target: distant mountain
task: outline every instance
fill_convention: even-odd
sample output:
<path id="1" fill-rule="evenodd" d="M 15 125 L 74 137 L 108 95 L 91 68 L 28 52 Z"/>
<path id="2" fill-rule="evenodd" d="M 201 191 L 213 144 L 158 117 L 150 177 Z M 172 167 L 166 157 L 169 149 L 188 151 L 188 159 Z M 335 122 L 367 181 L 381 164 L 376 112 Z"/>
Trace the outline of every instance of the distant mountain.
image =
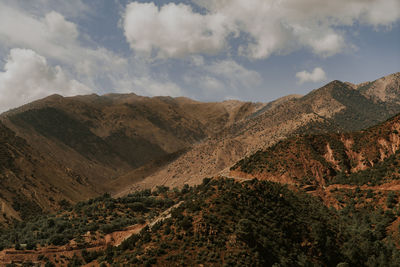
<path id="1" fill-rule="evenodd" d="M 222 131 L 216 138 L 209 139 L 195 146 L 170 164 L 141 181 L 131 188 L 152 187 L 161 183 L 170 186 L 181 186 L 185 183 L 196 184 L 200 182 L 203 177 L 212 176 L 217 173 L 228 174 L 230 166 L 245 156 L 267 148 L 279 141 L 288 137 L 308 133 L 344 132 L 364 129 L 381 122 L 400 112 L 400 73 L 395 73 L 372 82 L 356 85 L 334 81 L 302 97 L 296 96 L 287 98 L 283 101 L 279 101 L 273 105 L 267 105 L 244 120 L 238 121 Z M 126 189 L 121 195 L 130 191 Z"/>
<path id="2" fill-rule="evenodd" d="M 400 104 L 400 96 L 399 92 L 400 84 L 400 72 L 392 74 L 372 82 L 367 82 L 357 85 L 349 84 L 354 88 L 359 91 L 365 96 L 377 103 L 378 102 L 385 102 L 391 104 Z"/>
<path id="3" fill-rule="evenodd" d="M 13 166 L 6 164 L 0 176 L 16 177 L 0 185 L 0 199 L 4 204 L 5 214 L 16 217 L 27 217 L 29 213 L 22 211 L 20 207 L 32 207 L 26 211 L 45 212 L 58 209 L 62 203 L 79 201 L 107 192 L 120 196 L 142 188 L 153 188 L 159 185 L 165 185 L 173 187 L 200 183 L 204 177 L 229 173 L 229 167 L 242 158 L 272 145 L 285 138 L 305 133 L 341 132 L 365 128 L 385 120 L 400 111 L 399 73 L 372 82 L 356 85 L 335 81 L 302 97 L 297 95 L 288 96 L 269 103 L 254 103 L 235 101 L 226 101 L 219 103 L 202 103 L 186 98 L 156 97 L 151 98 L 128 94 L 93 95 L 70 97 L 53 95 L 4 113 L 0 117 L 1 124 L 20 140 L 17 144 L 8 144 L 9 140 L 4 141 L 5 147 L 12 147 L 25 152 L 16 156 L 10 152 L 2 158 L 7 162 L 14 162 Z"/>
<path id="4" fill-rule="evenodd" d="M 0 200 L 6 204 L 10 213 L 17 217 L 19 206 L 28 206 L 28 202 L 35 205 L 35 209 L 26 209 L 37 212 L 52 210 L 59 208 L 58 202 L 63 201 L 74 202 L 86 199 L 105 192 L 116 191 L 133 183 L 139 178 L 147 176 L 188 150 L 191 146 L 215 135 L 222 129 L 244 118 L 263 107 L 263 105 L 236 101 L 227 101 L 220 103 L 202 103 L 184 98 L 157 97 L 152 98 L 130 95 L 107 95 L 103 96 L 91 95 L 64 98 L 56 94 L 5 113 L 0 116 L 5 136 L 19 136 L 12 139 L 7 139 L 3 141 L 5 147 L 13 147 L 16 151 L 23 150 L 24 154 L 15 155 L 4 150 L 3 160 L 8 163 L 1 166 L 4 171 L 0 175 L 12 177 L 10 184 L 2 183 L 0 187 Z M 135 174 L 134 180 L 125 174 Z M 22 205 L 15 204 L 18 199 Z"/>
<path id="5" fill-rule="evenodd" d="M 397 266 L 399 261 L 400 233 L 400 106 L 394 92 L 399 92 L 397 73 L 372 82 L 356 85 L 335 81 L 303 97 L 289 96 L 267 104 L 228 101 L 220 103 L 200 103 L 189 99 L 161 97 L 149 98 L 130 95 L 83 96 L 68 98 L 53 96 L 5 113 L 0 118 L 0 198 L 2 210 L 0 220 L 9 226 L 0 228 L 0 265 L 16 263 L 59 265 L 103 265 L 113 264 L 143 266 L 207 265 L 286 266 Z M 117 198 L 103 193 L 112 191 Z"/>

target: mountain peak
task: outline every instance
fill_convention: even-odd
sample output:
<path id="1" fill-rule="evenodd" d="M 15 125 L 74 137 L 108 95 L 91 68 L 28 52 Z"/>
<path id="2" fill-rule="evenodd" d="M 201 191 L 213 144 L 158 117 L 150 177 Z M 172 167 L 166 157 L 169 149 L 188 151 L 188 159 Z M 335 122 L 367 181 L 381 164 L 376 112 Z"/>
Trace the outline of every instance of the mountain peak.
<path id="1" fill-rule="evenodd" d="M 364 95 L 375 102 L 387 102 L 391 104 L 400 104 L 400 71 L 383 77 L 372 82 L 363 83 L 359 85 L 357 89 Z"/>

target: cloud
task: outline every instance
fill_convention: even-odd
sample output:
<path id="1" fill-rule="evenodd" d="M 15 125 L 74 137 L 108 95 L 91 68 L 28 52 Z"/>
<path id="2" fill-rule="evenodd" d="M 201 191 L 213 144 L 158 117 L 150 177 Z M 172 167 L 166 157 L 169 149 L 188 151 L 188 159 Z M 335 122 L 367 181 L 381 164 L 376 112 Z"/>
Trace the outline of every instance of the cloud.
<path id="1" fill-rule="evenodd" d="M 205 8 L 210 12 L 222 14 L 232 22 L 227 24 L 235 24 L 240 31 L 250 35 L 250 40 L 242 46 L 241 50 L 243 54 L 255 59 L 266 58 L 272 54 L 288 53 L 294 49 L 298 49 L 304 47 L 309 49 L 316 54 L 324 57 L 333 55 L 342 51 L 345 47 L 345 38 L 344 33 L 336 28 L 344 26 L 352 26 L 356 23 L 377 27 L 389 25 L 400 19 L 400 2 L 396 0 L 388 0 L 383 3 L 379 0 L 340 0 L 327 2 L 318 0 L 291 0 L 283 1 L 261 0 L 197 0 L 196 3 Z"/>
<path id="2" fill-rule="evenodd" d="M 54 11 L 50 11 L 42 16 L 36 16 L 9 5 L 0 2 L 0 43 L 4 46 L 9 49 L 16 47 L 31 49 L 49 59 L 55 60 L 64 67 L 75 73 L 79 78 L 92 87 L 96 87 L 97 84 L 96 79 L 110 75 L 118 75 L 118 73 L 127 69 L 128 63 L 126 59 L 100 46 L 93 47 L 83 46 L 79 39 L 80 34 L 76 24 L 68 20 L 61 14 Z"/>
<path id="3" fill-rule="evenodd" d="M 181 57 L 191 53 L 205 53 L 212 54 L 220 51 L 225 44 L 225 39 L 227 32 L 224 25 L 224 17 L 218 14 L 204 15 L 193 12 L 191 7 L 187 5 L 170 3 L 159 8 L 153 3 L 144 3 L 134 2 L 127 5 L 124 17 L 123 24 L 125 35 L 132 49 L 149 54 L 155 52 L 157 56 L 162 58 L 175 57 Z"/>
<path id="4" fill-rule="evenodd" d="M 70 18 L 75 17 L 79 17 L 84 16 L 91 12 L 92 9 L 85 3 L 81 0 L 67 0 L 69 1 L 61 0 L 36 0 L 32 1 L 20 0 L 0 0 L 7 6 L 19 9 L 29 10 L 30 13 L 36 16 L 40 16 L 43 14 L 51 12 L 51 11 L 55 11 L 64 15 Z"/>
<path id="5" fill-rule="evenodd" d="M 126 93 L 134 91 L 136 94 L 152 96 L 168 96 L 177 97 L 183 95 L 183 90 L 176 84 L 167 80 L 165 81 L 159 81 L 149 76 L 143 76 L 139 77 L 126 77 L 122 79 L 117 82 L 118 86 L 118 92 L 122 93 Z"/>
<path id="6" fill-rule="evenodd" d="M 195 12 L 190 5 L 171 3 L 158 7 L 153 3 L 145 3 L 133 2 L 126 6 L 123 25 L 126 38 L 133 50 L 164 58 L 173 57 L 181 57 L 198 53 L 210 54 L 222 51 L 226 48 L 231 38 L 240 40 L 241 44 L 236 52 L 249 58 L 258 59 L 266 58 L 273 54 L 285 54 L 297 49 L 305 48 L 322 57 L 330 56 L 343 51 L 346 47 L 345 31 L 337 29 L 358 24 L 376 27 L 390 25 L 400 19 L 400 2 L 396 0 L 340 0 L 327 2 L 318 0 L 293 0 L 283 1 L 261 0 L 192 0 L 205 11 L 201 13 Z"/>
<path id="7" fill-rule="evenodd" d="M 28 47 L 35 50 L 48 57 L 68 62 L 78 59 L 82 52 L 77 42 L 77 38 L 79 34 L 75 24 L 66 20 L 61 14 L 53 11 L 48 13 L 42 18 L 33 16 L 17 9 L 0 3 L 0 42 L 11 47 L 15 46 Z"/>
<path id="8" fill-rule="evenodd" d="M 225 99 L 227 94 L 231 95 L 232 98 L 238 98 L 245 89 L 247 93 L 257 88 L 262 82 L 262 76 L 256 71 L 248 69 L 231 59 L 223 60 L 217 60 L 213 62 L 206 62 L 200 57 L 191 57 L 194 66 L 193 70 L 184 76 L 183 79 L 186 85 L 191 88 L 196 87 L 196 95 L 201 95 L 205 99 L 210 100 L 210 96 L 221 99 Z"/>
<path id="9" fill-rule="evenodd" d="M 51 11 L 45 15 L 44 22 L 46 25 L 49 35 L 53 37 L 55 39 L 53 40 L 58 40 L 64 42 L 75 41 L 77 38 L 79 34 L 77 28 L 77 26 L 73 23 L 66 20 L 65 19 L 63 15 L 54 11 Z"/>
<path id="10" fill-rule="evenodd" d="M 324 30 L 316 31 L 311 30 L 313 29 L 296 26 L 294 28 L 294 32 L 298 37 L 298 41 L 305 46 L 310 48 L 314 54 L 318 55 L 322 57 L 327 57 L 332 56 L 342 51 L 346 48 L 346 44 L 345 39 L 340 33 L 337 33 L 333 30 L 328 28 Z"/>
<path id="11" fill-rule="evenodd" d="M 300 84 L 307 82 L 318 82 L 326 80 L 326 75 L 323 69 L 318 67 L 317 67 L 311 72 L 305 71 L 298 72 L 297 71 L 296 76 L 298 79 Z"/>
<path id="12" fill-rule="evenodd" d="M 63 69 L 63 73 L 68 73 L 90 88 L 95 89 L 97 93 L 114 92 L 134 92 L 145 95 L 170 95 L 177 96 L 183 94 L 180 87 L 166 78 L 152 75 L 151 62 L 139 56 L 125 58 L 99 45 L 86 36 L 81 36 L 78 25 L 67 19 L 60 13 L 49 10 L 49 7 L 56 8 L 51 0 L 41 0 L 42 4 L 36 2 L 28 4 L 35 10 L 34 14 L 28 12 L 23 6 L 23 1 L 9 1 L 5 3 L 0 1 L 0 47 L 5 52 L 16 47 L 31 49 L 49 61 L 58 65 Z M 75 0 L 70 3 L 62 6 L 57 10 L 70 11 L 75 5 L 80 12 L 86 12 L 86 8 L 80 0 Z M 40 7 L 46 12 L 40 15 Z M 83 38 L 84 42 L 79 39 Z"/>
<path id="13" fill-rule="evenodd" d="M 11 50 L 4 67 L 4 72 L 0 72 L 0 111 L 4 111 L 11 108 L 19 106 L 40 98 L 56 93 L 66 96 L 70 96 L 80 94 L 87 94 L 93 91 L 78 81 L 69 78 L 60 66 L 53 67 L 49 65 L 46 59 L 42 56 L 29 49 L 20 49 L 16 48 Z"/>
<path id="14" fill-rule="evenodd" d="M 249 70 L 244 67 L 236 62 L 232 60 L 222 60 L 212 64 L 210 66 L 206 67 L 208 72 L 215 75 L 221 79 L 225 80 L 229 87 L 240 89 L 245 88 L 250 88 L 258 85 L 261 83 L 262 79 L 259 73 L 255 71 Z"/>

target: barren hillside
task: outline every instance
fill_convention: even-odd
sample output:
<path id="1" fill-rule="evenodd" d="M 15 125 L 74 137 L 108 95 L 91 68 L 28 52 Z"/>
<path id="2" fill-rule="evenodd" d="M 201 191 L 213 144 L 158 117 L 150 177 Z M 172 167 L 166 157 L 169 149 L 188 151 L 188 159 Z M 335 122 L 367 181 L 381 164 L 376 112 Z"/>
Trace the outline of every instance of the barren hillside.
<path id="1" fill-rule="evenodd" d="M 288 96 L 267 104 L 242 102 L 232 100 L 219 103 L 202 103 L 186 98 L 157 97 L 151 98 L 131 94 L 123 95 L 113 94 L 101 96 L 93 95 L 71 97 L 51 96 L 2 114 L 0 118 L 5 127 L 23 141 L 14 146 L 26 152 L 17 158 L 7 153 L 5 161 L 16 161 L 19 171 L 8 168 L 0 175 L 13 175 L 21 183 L 14 183 L 15 188 L 10 191 L 10 184 L 3 183 L 0 191 L 5 213 L 17 217 L 21 215 L 16 199 L 29 201 L 37 212 L 58 209 L 63 200 L 73 203 L 104 192 L 111 192 L 116 195 L 123 195 L 140 188 L 153 188 L 159 185 L 180 186 L 186 183 L 193 185 L 201 182 L 204 177 L 213 176 L 219 173 L 228 174 L 230 167 L 240 159 L 261 149 L 265 149 L 282 139 L 304 133 L 342 132 L 361 129 L 383 121 L 400 111 L 400 105 L 394 97 L 400 90 L 398 86 L 399 74 L 393 74 L 370 83 L 356 85 L 334 81 L 302 97 L 296 95 Z M 35 163 L 28 162 L 35 158 Z"/>
<path id="2" fill-rule="evenodd" d="M 371 98 L 374 92 L 388 92 L 387 94 L 395 92 L 400 96 L 399 74 L 397 73 L 382 78 L 367 84 L 375 90 L 366 91 L 362 85 L 356 86 L 338 81 L 334 81 L 321 88 L 315 90 L 303 97 L 293 97 L 278 102 L 274 105 L 267 106 L 251 116 L 246 120 L 239 121 L 223 131 L 218 137 L 210 139 L 197 145 L 164 168 L 146 178 L 142 182 L 136 183 L 118 194 L 123 194 L 141 187 L 153 187 L 160 184 L 171 186 L 181 186 L 185 183 L 194 184 L 201 182 L 202 178 L 220 173 L 227 174 L 227 169 L 238 160 L 259 150 L 264 149 L 289 136 L 306 133 L 343 132 L 362 129 L 383 121 L 400 111 L 400 105 L 391 98 L 387 102 Z"/>
<path id="3" fill-rule="evenodd" d="M 134 182 L 128 174 L 134 174 L 136 179 L 148 176 L 175 159 L 194 145 L 216 134 L 223 129 L 255 112 L 265 105 L 235 101 L 227 101 L 220 103 L 202 103 L 184 98 L 157 97 L 152 98 L 130 95 L 107 95 L 103 96 L 91 95 L 64 98 L 57 94 L 2 114 L 0 118 L 6 130 L 17 134 L 18 143 L 8 143 L 14 140 L 4 140 L 4 145 L 13 147 L 17 150 L 24 150 L 24 154 L 18 155 L 18 159 L 12 154 L 4 154 L 3 161 L 17 162 L 18 170 L 12 169 L 6 164 L 2 166 L 4 170 L 0 175 L 14 177 L 9 179 L 10 184 L 2 183 L 0 187 L 1 199 L 7 212 L 14 215 L 20 213 L 13 208 L 17 200 L 32 204 L 38 213 L 59 208 L 58 202 L 65 199 L 69 202 L 76 202 L 106 192 L 118 190 Z"/>

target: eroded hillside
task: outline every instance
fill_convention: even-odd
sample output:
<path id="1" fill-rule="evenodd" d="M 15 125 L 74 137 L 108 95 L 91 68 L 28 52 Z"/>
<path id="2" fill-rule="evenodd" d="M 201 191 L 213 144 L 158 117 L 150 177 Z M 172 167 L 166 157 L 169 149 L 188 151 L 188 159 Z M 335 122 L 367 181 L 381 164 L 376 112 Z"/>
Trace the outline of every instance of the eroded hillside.
<path id="1" fill-rule="evenodd" d="M 284 140 L 265 150 L 261 150 L 250 156 L 243 159 L 231 168 L 231 174 L 241 176 L 241 172 L 247 176 L 252 176 L 275 181 L 283 180 L 293 183 L 322 186 L 334 183 L 351 184 L 366 184 L 375 185 L 389 182 L 400 179 L 399 167 L 400 163 L 400 115 L 398 115 L 379 125 L 360 132 L 331 134 L 309 135 L 294 137 Z"/>

